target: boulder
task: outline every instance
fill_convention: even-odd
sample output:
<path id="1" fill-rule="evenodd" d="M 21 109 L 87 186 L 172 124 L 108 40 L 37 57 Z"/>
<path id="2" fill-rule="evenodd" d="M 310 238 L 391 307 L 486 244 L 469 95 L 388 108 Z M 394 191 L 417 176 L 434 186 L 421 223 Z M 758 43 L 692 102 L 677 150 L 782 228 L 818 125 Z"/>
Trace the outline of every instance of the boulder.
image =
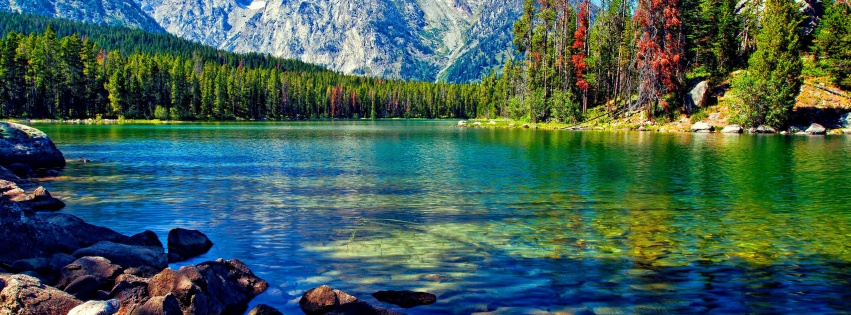
<path id="1" fill-rule="evenodd" d="M 692 111 L 698 108 L 701 108 L 705 106 L 709 97 L 710 87 L 708 81 L 702 81 L 695 85 L 686 97 L 686 101 L 689 111 Z"/>
<path id="2" fill-rule="evenodd" d="M 27 178 L 31 176 L 32 171 L 32 167 L 26 164 L 20 163 L 13 163 L 5 166 L 7 169 L 15 174 L 19 177 Z"/>
<path id="3" fill-rule="evenodd" d="M 174 253 L 185 259 L 197 256 L 207 252 L 214 244 L 200 231 L 177 228 L 170 231 L 167 239 L 169 253 Z"/>
<path id="4" fill-rule="evenodd" d="M 76 257 L 95 256 L 103 257 L 114 263 L 124 267 L 134 267 L 147 266 L 158 269 L 163 269 L 167 267 L 168 263 L 167 257 L 162 247 L 146 246 L 136 246 L 116 243 L 108 241 L 102 241 L 91 246 L 77 250 L 72 255 Z"/>
<path id="5" fill-rule="evenodd" d="M 102 288 L 108 290 L 113 288 L 116 278 L 122 274 L 123 269 L 121 266 L 114 264 L 109 260 L 103 257 L 82 257 L 61 269 L 61 276 L 56 286 L 61 289 L 66 287 L 84 277 L 92 277 L 97 284 L 97 290 Z"/>
<path id="6" fill-rule="evenodd" d="M 0 263 L 10 265 L 19 260 L 26 259 L 47 257 L 55 253 L 65 253 L 72 252 L 80 247 L 80 243 L 75 236 L 63 227 L 44 220 L 32 213 L 29 208 L 4 198 L 0 198 L 0 239 L 4 240 L 0 244 Z"/>
<path id="7" fill-rule="evenodd" d="M 185 315 L 181 310 L 179 303 L 176 297 L 170 293 L 164 296 L 153 297 L 148 300 L 142 305 L 131 313 L 131 315 Z"/>
<path id="8" fill-rule="evenodd" d="M 47 190 L 40 186 L 25 200 L 21 201 L 21 203 L 25 204 L 35 211 L 57 211 L 62 209 L 65 207 L 65 203 L 57 198 L 53 198 Z"/>
<path id="9" fill-rule="evenodd" d="M 13 271 L 19 273 L 27 271 L 33 271 L 44 274 L 49 272 L 52 270 L 49 259 L 43 258 L 31 258 L 15 261 L 9 268 Z"/>
<path id="10" fill-rule="evenodd" d="M 70 295 L 55 288 L 44 285 L 39 279 L 25 275 L 0 274 L 0 281 L 3 285 L 0 291 L 0 314 L 20 314 L 43 315 L 66 315 L 70 310 L 83 303 Z"/>
<path id="11" fill-rule="evenodd" d="M 72 235 L 72 239 L 78 243 L 76 248 L 66 252 L 72 252 L 77 249 L 90 246 L 101 241 L 107 241 L 125 244 L 129 243 L 129 237 L 123 235 L 108 228 L 92 225 L 75 216 L 66 213 L 48 212 L 41 212 L 36 216 L 48 223 L 62 228 Z"/>
<path id="12" fill-rule="evenodd" d="M 764 134 L 773 134 L 778 132 L 772 127 L 766 126 L 765 126 L 758 126 L 753 132 L 753 133 Z"/>
<path id="13" fill-rule="evenodd" d="M 126 273 L 116 277 L 116 284 L 109 294 L 109 297 L 119 300 L 121 304 L 118 314 L 123 315 L 127 315 L 132 314 L 134 310 L 142 306 L 149 298 L 147 287 L 151 280 Z"/>
<path id="14" fill-rule="evenodd" d="M 343 304 L 336 307 L 325 315 L 403 315 L 402 313 L 391 311 L 383 308 L 372 306 L 365 302 L 361 301 L 355 301 L 355 302 Z"/>
<path id="15" fill-rule="evenodd" d="M 169 263 L 175 263 L 183 261 L 184 259 L 179 255 L 178 254 L 169 252 L 168 254 L 167 252 L 167 256 Z"/>
<path id="16" fill-rule="evenodd" d="M 4 180 L 18 184 L 25 182 L 20 178 L 13 172 L 2 166 L 0 166 L 0 180 Z"/>
<path id="17" fill-rule="evenodd" d="M 247 314 L 250 315 L 283 315 L 281 312 L 274 308 L 270 306 L 264 304 L 260 304 L 256 306 Z"/>
<path id="18" fill-rule="evenodd" d="M 128 242 L 129 245 L 146 246 L 163 247 L 163 245 L 156 234 L 149 230 L 147 230 L 140 233 L 131 236 Z"/>
<path id="19" fill-rule="evenodd" d="M 326 285 L 325 285 L 311 289 L 305 292 L 299 302 L 299 305 L 303 312 L 308 315 L 318 315 L 325 314 L 332 311 L 338 306 L 357 301 L 357 298 L 338 290 L 333 289 Z"/>
<path id="20" fill-rule="evenodd" d="M 73 263 L 77 259 L 69 254 L 61 253 L 52 254 L 48 259 L 51 269 L 51 270 L 60 271 L 66 266 Z"/>
<path id="21" fill-rule="evenodd" d="M 90 301 L 82 304 L 72 309 L 67 315 L 110 315 L 114 314 L 119 311 L 120 306 L 120 302 L 116 299 L 112 299 L 107 301 Z"/>
<path id="22" fill-rule="evenodd" d="M 728 134 L 739 134 L 743 133 L 743 127 L 739 125 L 729 125 L 722 129 L 721 133 Z"/>
<path id="23" fill-rule="evenodd" d="M 530 125 L 528 124 L 523 124 L 521 127 L 521 128 L 528 129 L 530 128 Z"/>
<path id="24" fill-rule="evenodd" d="M 436 295 L 424 292 L 418 292 L 405 290 L 403 291 L 397 291 L 389 290 L 387 291 L 380 291 L 373 293 L 373 297 L 380 301 L 397 305 L 404 308 L 409 308 L 422 305 L 428 305 L 436 302 Z"/>
<path id="25" fill-rule="evenodd" d="M 66 162 L 64 157 L 47 135 L 37 129 L 22 125 L 8 122 L 0 122 L 0 165 L 8 165 L 16 163 L 26 164 L 35 169 L 42 168 L 61 168 L 65 166 Z"/>
<path id="26" fill-rule="evenodd" d="M 823 126 L 817 123 L 812 123 L 809 127 L 805 132 L 810 135 L 825 135 L 827 131 L 827 129 Z"/>
<path id="27" fill-rule="evenodd" d="M 12 200 L 23 200 L 27 198 L 25 191 L 18 186 L 15 182 L 0 179 L 0 195 L 7 197 Z"/>
<path id="28" fill-rule="evenodd" d="M 841 128 L 851 128 L 851 112 L 841 115 L 838 123 Z"/>
<path id="29" fill-rule="evenodd" d="M 459 127 L 466 127 L 467 125 L 467 121 L 459 121 L 457 125 Z"/>
<path id="30" fill-rule="evenodd" d="M 67 286 L 64 290 L 65 292 L 74 296 L 78 299 L 85 301 L 94 299 L 98 296 L 98 292 L 101 285 L 100 281 L 93 276 L 89 275 L 87 275 L 77 278 L 69 284 Z"/>
<path id="31" fill-rule="evenodd" d="M 220 314 L 243 313 L 247 308 L 247 304 L 252 298 L 266 290 L 269 286 L 266 282 L 256 276 L 241 262 L 237 260 L 220 260 L 206 262 L 193 266 L 184 266 L 178 270 L 166 269 L 153 277 L 148 285 L 148 293 L 153 297 L 173 294 L 178 301 L 184 314 Z"/>
<path id="32" fill-rule="evenodd" d="M 697 122 L 690 127 L 691 131 L 697 133 L 711 133 L 713 130 L 713 126 L 710 125 L 706 123 L 701 122 Z"/>

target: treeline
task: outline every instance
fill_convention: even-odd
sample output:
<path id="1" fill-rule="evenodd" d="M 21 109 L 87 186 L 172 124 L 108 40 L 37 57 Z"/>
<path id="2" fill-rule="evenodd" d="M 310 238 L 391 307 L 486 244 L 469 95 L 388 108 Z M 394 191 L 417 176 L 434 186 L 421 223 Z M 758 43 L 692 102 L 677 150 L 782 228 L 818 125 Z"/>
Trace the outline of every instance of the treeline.
<path id="1" fill-rule="evenodd" d="M 523 60 L 507 62 L 501 77 L 491 75 L 483 80 L 483 106 L 477 114 L 488 117 L 501 116 L 538 121 L 580 122 L 593 117 L 585 117 L 586 109 L 603 106 L 608 116 L 641 110 L 647 119 L 660 118 L 669 119 L 680 113 L 691 114 L 697 109 L 686 95 L 697 81 L 708 80 L 714 85 L 732 79 L 731 101 L 732 121 L 750 126 L 764 124 L 785 128 L 802 84 L 802 56 L 807 55 L 815 59 L 816 66 L 827 72 L 840 87 L 849 88 L 851 65 L 851 7 L 848 0 L 797 3 L 793 0 L 773 0 L 738 2 L 734 0 L 604 0 L 595 5 L 586 0 L 575 4 L 562 0 L 524 0 L 524 13 L 514 26 L 514 43 Z"/>
<path id="2" fill-rule="evenodd" d="M 51 25 L 43 33 L 26 35 L 10 32 L 0 42 L 0 116 L 38 118 L 114 118 L 191 120 L 357 118 L 428 118 L 471 117 L 476 115 L 481 85 L 413 82 L 343 75 L 315 69 L 291 69 L 285 66 L 261 64 L 249 68 L 240 57 L 251 58 L 255 55 L 223 54 L 206 59 L 203 53 L 181 51 L 174 55 L 169 48 L 157 53 L 106 51 L 92 38 L 82 38 L 76 34 L 59 38 Z"/>
<path id="3" fill-rule="evenodd" d="M 90 24 L 67 20 L 34 15 L 4 12 L 0 12 L 0 35 L 14 31 L 19 34 L 41 34 L 50 26 L 58 37 L 63 38 L 76 34 L 82 38 L 89 39 L 105 51 L 113 51 L 117 50 L 125 54 L 139 53 L 151 55 L 158 54 L 166 54 L 184 59 L 197 58 L 207 61 L 211 61 L 236 67 L 241 66 L 249 68 L 269 68 L 274 67 L 287 70 L 312 72 L 319 71 L 329 71 L 323 67 L 296 60 L 278 58 L 267 54 L 253 53 L 238 54 L 217 49 L 192 41 L 186 40 L 170 34 L 149 32 L 137 29 L 119 26 Z"/>

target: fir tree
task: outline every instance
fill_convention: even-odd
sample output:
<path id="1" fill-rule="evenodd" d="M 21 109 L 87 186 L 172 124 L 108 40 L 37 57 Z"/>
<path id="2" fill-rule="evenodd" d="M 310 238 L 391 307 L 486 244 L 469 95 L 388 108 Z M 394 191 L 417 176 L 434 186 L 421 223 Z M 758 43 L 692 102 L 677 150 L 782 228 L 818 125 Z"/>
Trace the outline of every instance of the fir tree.
<path id="1" fill-rule="evenodd" d="M 830 73 L 834 83 L 845 89 L 851 89 L 851 20 L 851 3 L 847 0 L 840 0 L 828 5 L 828 7 L 820 26 L 817 36 L 817 43 L 819 52 L 823 55 L 824 60 Z"/>

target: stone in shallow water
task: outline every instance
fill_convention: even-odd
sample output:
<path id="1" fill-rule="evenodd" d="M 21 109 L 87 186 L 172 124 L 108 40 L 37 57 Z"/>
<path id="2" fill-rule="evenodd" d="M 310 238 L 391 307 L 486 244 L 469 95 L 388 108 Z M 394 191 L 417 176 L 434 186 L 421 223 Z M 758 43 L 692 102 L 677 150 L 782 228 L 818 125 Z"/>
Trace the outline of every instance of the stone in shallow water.
<path id="1" fill-rule="evenodd" d="M 0 122 L 0 159 L 0 165 L 9 165 L 15 163 L 25 164 L 33 168 L 60 168 L 65 166 L 66 162 L 64 156 L 46 134 L 39 130 L 23 125 L 5 122 Z"/>
<path id="2" fill-rule="evenodd" d="M 813 123 L 805 132 L 808 134 L 813 135 L 822 135 L 826 134 L 826 128 L 821 125 L 817 123 Z"/>
<path id="3" fill-rule="evenodd" d="M 397 291 L 389 290 L 387 291 L 380 291 L 373 293 L 373 297 L 380 301 L 393 304 L 398 305 L 404 308 L 409 308 L 422 305 L 428 305 L 436 302 L 436 295 L 424 292 L 418 292 L 406 290 L 402 291 Z"/>
<path id="4" fill-rule="evenodd" d="M 197 256 L 207 252 L 213 245 L 213 244 L 206 235 L 199 231 L 178 228 L 170 230 L 167 241 L 169 253 L 174 253 L 185 259 Z"/>

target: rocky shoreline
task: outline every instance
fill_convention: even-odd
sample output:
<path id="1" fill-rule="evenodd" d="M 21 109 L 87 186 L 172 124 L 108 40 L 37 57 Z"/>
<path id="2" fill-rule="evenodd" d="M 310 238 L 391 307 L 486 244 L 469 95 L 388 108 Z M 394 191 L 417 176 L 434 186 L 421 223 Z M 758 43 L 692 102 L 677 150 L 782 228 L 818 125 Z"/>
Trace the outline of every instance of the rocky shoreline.
<path id="1" fill-rule="evenodd" d="M 244 314 L 250 301 L 269 287 L 268 283 L 258 277 L 241 261 L 219 259 L 173 270 L 167 265 L 206 253 L 215 244 L 200 231 L 175 228 L 169 232 L 165 248 L 154 232 L 146 230 L 129 237 L 105 227 L 92 225 L 75 216 L 59 212 L 66 205 L 41 186 L 28 193 L 23 189 L 33 185 L 27 178 L 54 176 L 65 166 L 65 158 L 45 134 L 33 128 L 13 123 L 0 122 L 0 232 L 3 240 L 0 244 L 0 314 L 67 315 L 139 315 Z M 304 293 L 298 305 L 308 315 L 333 314 L 402 314 L 368 304 L 342 291 L 320 286 Z M 436 297 L 430 293 L 407 291 L 378 291 L 373 296 L 378 300 L 407 308 L 435 303 Z M 252 315 L 273 315 L 282 313 L 267 305 L 259 304 L 248 313 Z"/>

